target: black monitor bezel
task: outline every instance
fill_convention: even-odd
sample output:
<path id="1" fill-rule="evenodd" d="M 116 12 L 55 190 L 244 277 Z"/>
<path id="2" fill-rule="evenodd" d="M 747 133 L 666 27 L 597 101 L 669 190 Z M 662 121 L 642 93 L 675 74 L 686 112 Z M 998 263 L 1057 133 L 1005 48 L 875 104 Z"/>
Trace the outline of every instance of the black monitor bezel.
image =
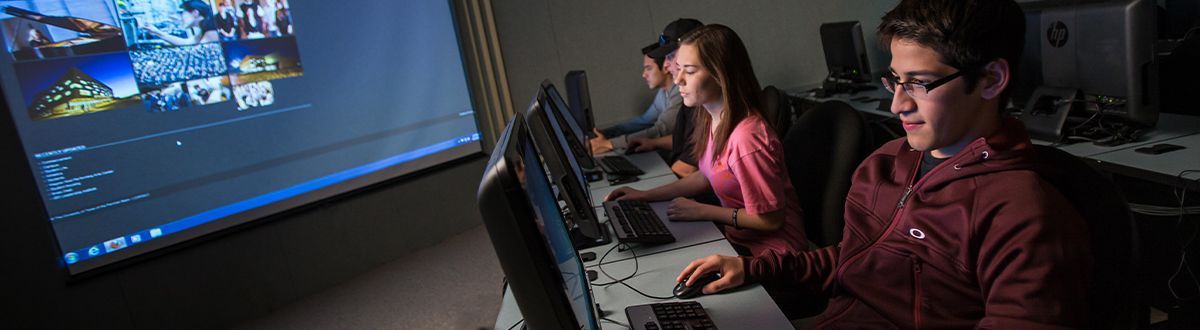
<path id="1" fill-rule="evenodd" d="M 541 231 L 534 219 L 537 215 L 520 179 L 522 169 L 515 165 L 524 158 L 513 153 L 524 152 L 525 145 L 532 142 L 524 120 L 518 116 L 512 119 L 498 141 L 480 184 L 477 197 L 478 207 L 507 280 L 509 288 L 518 304 L 528 328 L 540 328 L 555 329 L 587 327 L 598 330 L 598 324 L 594 322 L 582 326 L 571 307 L 570 298 L 565 293 L 566 284 Z M 589 311 L 596 316 L 594 300 L 589 283 L 585 283 Z M 530 108 L 538 106 L 536 100 Z"/>
<path id="2" fill-rule="evenodd" d="M 533 141 L 548 169 L 552 184 L 559 188 L 560 197 L 565 203 L 570 217 L 566 217 L 570 229 L 575 230 L 588 230 L 582 236 L 596 238 L 602 241 L 607 237 L 603 227 L 587 228 L 578 224 L 582 222 L 601 223 L 593 207 L 588 184 L 582 168 L 574 160 L 579 157 L 571 157 L 564 145 L 569 138 L 564 134 L 557 118 L 551 119 L 556 115 L 542 106 L 531 106 L 525 115 Z M 553 103 L 544 92 L 539 92 L 537 98 L 539 104 Z M 579 241 L 576 246 L 591 246 L 601 242 L 587 242 Z M 590 232 L 595 229 L 599 232 Z"/>

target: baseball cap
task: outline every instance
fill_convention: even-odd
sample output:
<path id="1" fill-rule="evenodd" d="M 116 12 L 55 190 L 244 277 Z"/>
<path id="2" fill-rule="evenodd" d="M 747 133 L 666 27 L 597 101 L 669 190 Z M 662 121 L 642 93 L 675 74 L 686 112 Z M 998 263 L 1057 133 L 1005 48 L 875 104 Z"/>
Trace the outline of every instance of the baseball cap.
<path id="1" fill-rule="evenodd" d="M 680 18 L 668 24 L 660 35 L 656 43 L 647 46 L 643 49 L 654 49 L 645 54 L 653 58 L 663 58 L 668 54 L 675 51 L 679 46 L 679 39 L 689 32 L 703 26 L 699 20 L 688 18 Z"/>

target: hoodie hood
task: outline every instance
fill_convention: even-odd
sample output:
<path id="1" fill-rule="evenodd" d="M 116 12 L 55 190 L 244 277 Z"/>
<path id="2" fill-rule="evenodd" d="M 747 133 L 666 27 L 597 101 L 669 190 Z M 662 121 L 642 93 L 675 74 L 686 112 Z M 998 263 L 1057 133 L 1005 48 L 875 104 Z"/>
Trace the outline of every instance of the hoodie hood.
<path id="1" fill-rule="evenodd" d="M 1030 170 L 1040 173 L 1047 173 L 1050 169 L 1036 161 L 1036 152 L 1022 122 L 1014 118 L 1002 118 L 1000 127 L 989 136 L 975 139 L 959 152 L 937 166 L 918 181 L 913 183 L 916 192 L 935 191 L 956 180 L 1003 171 L 1020 170 Z M 924 152 L 913 149 L 905 139 L 897 147 L 894 168 L 905 169 L 905 180 L 910 181 Z"/>

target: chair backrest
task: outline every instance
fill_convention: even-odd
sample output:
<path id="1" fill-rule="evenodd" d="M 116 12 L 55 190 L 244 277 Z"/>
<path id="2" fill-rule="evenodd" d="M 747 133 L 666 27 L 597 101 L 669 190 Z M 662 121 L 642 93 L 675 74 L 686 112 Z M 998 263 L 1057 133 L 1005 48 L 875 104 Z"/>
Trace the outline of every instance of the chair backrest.
<path id="1" fill-rule="evenodd" d="M 1138 243 L 1136 227 L 1127 203 L 1113 183 L 1105 176 L 1079 158 L 1057 148 L 1046 146 L 1035 146 L 1040 159 L 1052 165 L 1056 172 L 1046 178 L 1062 193 L 1081 215 L 1088 226 L 1093 261 L 1087 297 L 1089 328 L 1134 329 L 1148 325 L 1148 311 L 1141 302 L 1138 257 Z"/>
<path id="2" fill-rule="evenodd" d="M 830 100 L 804 112 L 793 122 L 784 139 L 785 160 L 791 181 L 799 198 L 804 215 L 805 228 L 810 241 L 819 246 L 829 246 L 840 242 L 844 223 L 843 218 L 845 198 L 850 187 L 852 174 L 867 153 L 866 147 L 867 139 L 864 119 L 860 113 L 844 102 Z"/>
<path id="3" fill-rule="evenodd" d="M 771 85 L 763 87 L 762 96 L 762 102 L 764 109 L 761 109 L 765 118 L 775 131 L 778 137 L 782 139 L 785 135 L 791 125 L 792 107 L 790 101 L 790 97 L 783 91 Z"/>

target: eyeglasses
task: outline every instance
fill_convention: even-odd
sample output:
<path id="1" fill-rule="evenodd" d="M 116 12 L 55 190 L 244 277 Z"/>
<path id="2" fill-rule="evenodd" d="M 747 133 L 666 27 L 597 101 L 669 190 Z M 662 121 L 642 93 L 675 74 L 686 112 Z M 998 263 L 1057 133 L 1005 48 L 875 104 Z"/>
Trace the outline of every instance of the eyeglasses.
<path id="1" fill-rule="evenodd" d="M 964 71 L 959 71 L 955 73 L 928 83 L 923 83 L 910 81 L 906 82 L 900 82 L 898 77 L 891 74 L 884 75 L 881 79 L 884 86 L 889 93 L 896 94 L 897 84 L 902 88 L 909 97 L 918 98 L 928 97 L 928 93 L 936 88 L 949 82 L 956 78 L 964 75 Z"/>

